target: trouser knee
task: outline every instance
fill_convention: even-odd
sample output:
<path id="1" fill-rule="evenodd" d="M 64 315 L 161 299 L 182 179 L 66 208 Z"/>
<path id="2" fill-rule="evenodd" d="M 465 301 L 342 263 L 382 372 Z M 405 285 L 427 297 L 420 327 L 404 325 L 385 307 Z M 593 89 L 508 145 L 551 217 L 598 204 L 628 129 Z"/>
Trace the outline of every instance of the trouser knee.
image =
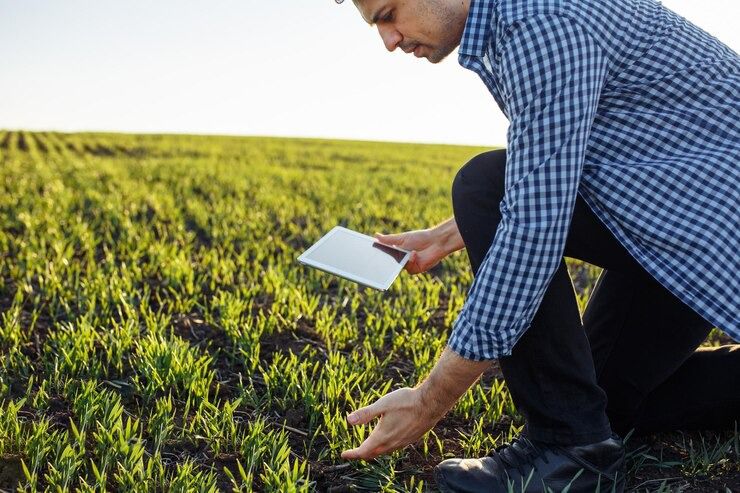
<path id="1" fill-rule="evenodd" d="M 498 214 L 498 205 L 503 197 L 506 156 L 505 148 L 479 154 L 472 158 L 459 169 L 453 181 L 451 193 L 453 209 L 457 221 L 465 220 L 469 213 L 479 213 L 479 209 L 490 210 L 492 206 Z"/>
<path id="2" fill-rule="evenodd" d="M 505 150 L 494 150 L 477 155 L 460 168 L 453 181 L 452 188 L 452 202 L 455 219 L 466 248 L 473 272 L 476 273 L 481 262 L 490 246 L 501 218 L 499 206 L 504 194 Z"/>

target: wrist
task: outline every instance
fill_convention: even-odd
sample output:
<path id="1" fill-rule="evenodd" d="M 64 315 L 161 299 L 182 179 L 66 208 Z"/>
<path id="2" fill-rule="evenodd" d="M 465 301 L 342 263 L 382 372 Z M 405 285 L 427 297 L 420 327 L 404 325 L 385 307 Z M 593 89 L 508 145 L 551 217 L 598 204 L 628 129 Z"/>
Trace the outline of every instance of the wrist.
<path id="1" fill-rule="evenodd" d="M 490 365 L 492 361 L 471 361 L 462 357 L 447 347 L 427 377 L 416 388 L 419 392 L 420 403 L 429 415 L 437 419 L 441 419 L 480 376 L 485 369 Z"/>
<path id="2" fill-rule="evenodd" d="M 434 234 L 437 243 L 445 254 L 446 255 L 464 248 L 465 246 L 454 217 L 430 229 L 433 235 Z"/>
<path id="3" fill-rule="evenodd" d="M 450 404 L 440 398 L 440 389 L 429 377 L 421 383 L 417 385 L 415 389 L 419 395 L 419 400 L 421 407 L 427 415 L 429 417 L 437 421 L 440 420 L 455 403 L 458 399 L 454 399 Z"/>

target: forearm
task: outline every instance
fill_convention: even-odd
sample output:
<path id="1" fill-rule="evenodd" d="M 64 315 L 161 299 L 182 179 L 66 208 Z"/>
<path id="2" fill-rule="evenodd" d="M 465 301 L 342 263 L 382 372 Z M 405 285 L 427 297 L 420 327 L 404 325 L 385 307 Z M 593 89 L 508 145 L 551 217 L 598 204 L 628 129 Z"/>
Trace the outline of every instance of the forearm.
<path id="1" fill-rule="evenodd" d="M 439 242 L 444 250 L 446 255 L 465 248 L 465 246 L 454 217 L 452 217 L 431 229 L 437 237 Z"/>
<path id="2" fill-rule="evenodd" d="M 424 381 L 416 387 L 421 391 L 421 398 L 425 408 L 435 417 L 440 418 L 446 414 L 469 388 L 492 363 L 492 360 L 482 361 L 472 361 L 460 356 L 448 347 L 446 347 L 433 369 Z"/>

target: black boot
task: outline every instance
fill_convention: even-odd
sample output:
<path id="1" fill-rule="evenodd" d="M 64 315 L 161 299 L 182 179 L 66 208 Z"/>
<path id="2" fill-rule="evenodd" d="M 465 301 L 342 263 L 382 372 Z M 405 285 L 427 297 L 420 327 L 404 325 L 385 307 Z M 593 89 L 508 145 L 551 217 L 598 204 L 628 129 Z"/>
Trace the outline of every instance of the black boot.
<path id="1" fill-rule="evenodd" d="M 448 459 L 435 466 L 434 473 L 439 489 L 444 493 L 461 492 L 473 493 L 544 492 L 559 492 L 569 486 L 568 493 L 593 492 L 623 492 L 625 483 L 624 472 L 625 449 L 622 440 L 615 435 L 608 439 L 597 443 L 580 446 L 564 446 L 550 445 L 534 442 L 524 437 L 517 438 L 510 444 L 499 446 L 491 456 L 474 459 Z"/>

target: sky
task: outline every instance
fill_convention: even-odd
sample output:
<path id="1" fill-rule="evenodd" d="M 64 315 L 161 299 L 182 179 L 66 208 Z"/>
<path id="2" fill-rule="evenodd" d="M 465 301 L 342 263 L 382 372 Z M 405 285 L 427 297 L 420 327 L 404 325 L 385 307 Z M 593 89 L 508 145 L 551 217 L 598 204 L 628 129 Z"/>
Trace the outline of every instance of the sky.
<path id="1" fill-rule="evenodd" d="M 436 66 L 399 50 L 387 53 L 375 28 L 366 25 L 350 0 L 339 5 L 333 0 L 217 0 L 207 1 L 141 0 L 0 0 L 0 129 L 294 136 L 504 146 L 508 122 L 476 74 L 457 65 L 457 50 Z M 740 52 L 739 0 L 663 0 L 663 4 Z"/>

